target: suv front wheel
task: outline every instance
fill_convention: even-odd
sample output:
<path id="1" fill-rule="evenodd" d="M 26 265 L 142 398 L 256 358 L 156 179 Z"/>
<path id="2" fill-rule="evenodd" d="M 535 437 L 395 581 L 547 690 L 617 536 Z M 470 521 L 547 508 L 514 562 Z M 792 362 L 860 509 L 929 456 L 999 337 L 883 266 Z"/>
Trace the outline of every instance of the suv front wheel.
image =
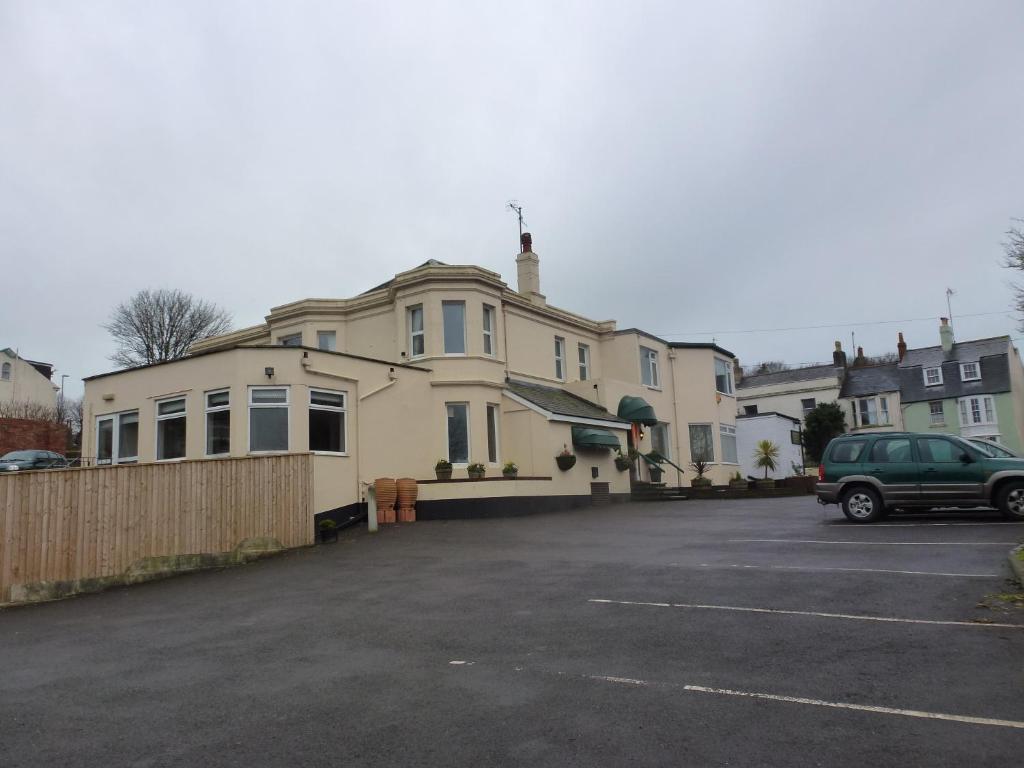
<path id="1" fill-rule="evenodd" d="M 852 523 L 869 523 L 880 519 L 884 516 L 885 512 L 880 496 L 875 490 L 865 486 L 860 486 L 849 490 L 842 497 L 842 507 L 844 514 Z"/>
<path id="2" fill-rule="evenodd" d="M 1024 521 L 1024 481 L 1015 481 L 1005 484 L 999 491 L 996 501 L 996 505 L 1006 518 L 1013 520 Z"/>

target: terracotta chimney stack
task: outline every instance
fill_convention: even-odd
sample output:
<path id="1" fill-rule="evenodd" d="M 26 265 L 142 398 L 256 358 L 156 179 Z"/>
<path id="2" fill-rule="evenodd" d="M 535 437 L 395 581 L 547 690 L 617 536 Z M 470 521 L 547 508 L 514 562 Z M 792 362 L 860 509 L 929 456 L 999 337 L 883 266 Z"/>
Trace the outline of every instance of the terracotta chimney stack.
<path id="1" fill-rule="evenodd" d="M 898 358 L 901 363 L 907 351 L 907 345 L 904 339 L 903 333 L 899 331 L 898 336 L 898 341 L 897 346 Z"/>

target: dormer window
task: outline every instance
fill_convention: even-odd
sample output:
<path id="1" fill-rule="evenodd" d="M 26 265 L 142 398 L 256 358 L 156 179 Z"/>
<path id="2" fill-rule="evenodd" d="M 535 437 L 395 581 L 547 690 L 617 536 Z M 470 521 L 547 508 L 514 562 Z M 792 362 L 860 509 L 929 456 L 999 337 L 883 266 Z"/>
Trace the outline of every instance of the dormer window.
<path id="1" fill-rule="evenodd" d="M 979 363 L 975 362 L 970 363 L 962 363 L 960 366 L 961 380 L 965 382 L 970 381 L 976 381 L 981 379 Z"/>
<path id="2" fill-rule="evenodd" d="M 942 385 L 943 382 L 942 371 L 941 367 L 936 366 L 934 367 L 927 367 L 923 369 L 924 383 L 927 387 Z"/>

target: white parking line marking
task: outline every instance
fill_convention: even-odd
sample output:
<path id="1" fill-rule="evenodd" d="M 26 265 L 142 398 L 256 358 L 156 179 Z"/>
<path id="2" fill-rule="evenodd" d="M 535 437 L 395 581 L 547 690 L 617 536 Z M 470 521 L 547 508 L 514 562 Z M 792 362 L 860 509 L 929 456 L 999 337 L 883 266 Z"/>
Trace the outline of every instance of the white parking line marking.
<path id="1" fill-rule="evenodd" d="M 941 576 L 947 577 L 997 578 L 1000 574 L 986 573 L 963 573 L 929 572 L 902 570 L 837 567 L 810 567 L 798 566 L 727 564 L 723 565 L 701 564 L 699 567 L 714 568 L 758 569 L 787 570 L 806 572 L 828 572 L 832 571 L 847 572 L 881 573 L 915 575 Z"/>
<path id="2" fill-rule="evenodd" d="M 1013 546 L 1014 542 L 921 542 L 917 541 L 913 542 L 858 541 L 846 540 L 802 540 L 780 539 L 728 539 L 727 541 L 733 543 L 791 543 L 814 544 L 851 545 L 887 545 L 942 546 Z"/>
<path id="3" fill-rule="evenodd" d="M 847 614 L 791 610 L 702 604 L 645 602 L 639 601 L 624 601 L 605 599 L 589 599 L 587 602 L 607 604 L 710 610 L 805 616 L 853 620 L 931 625 L 999 628 L 1020 630 L 1024 629 L 1024 625 L 980 622 L 941 620 L 929 620 Z"/>
<path id="4" fill-rule="evenodd" d="M 1001 526 L 1024 525 L 1024 522 L 994 522 L 946 522 L 924 523 L 887 523 L 877 524 L 875 528 L 902 527 L 925 527 L 948 526 Z M 849 523 L 844 524 L 849 526 Z"/>

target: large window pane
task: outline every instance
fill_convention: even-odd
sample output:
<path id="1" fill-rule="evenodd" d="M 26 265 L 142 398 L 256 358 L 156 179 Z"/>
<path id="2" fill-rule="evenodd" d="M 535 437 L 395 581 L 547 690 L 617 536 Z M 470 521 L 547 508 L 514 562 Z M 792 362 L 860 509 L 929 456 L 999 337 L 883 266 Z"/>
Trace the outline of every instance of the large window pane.
<path id="1" fill-rule="evenodd" d="M 138 412 L 135 413 L 127 413 L 119 415 L 118 440 L 117 456 L 119 461 L 132 460 L 138 459 Z"/>
<path id="2" fill-rule="evenodd" d="M 712 429 L 710 424 L 690 424 L 689 430 L 691 461 L 699 461 L 714 462 L 714 455 Z"/>
<path id="3" fill-rule="evenodd" d="M 316 409 L 312 408 L 309 411 L 309 449 L 313 451 L 334 452 L 345 452 L 344 435 L 344 420 L 345 414 L 341 411 Z"/>
<path id="4" fill-rule="evenodd" d="M 462 463 L 468 463 L 469 457 L 468 412 L 468 403 L 449 403 L 447 409 L 448 460 L 453 464 Z"/>
<path id="5" fill-rule="evenodd" d="M 230 410 L 221 410 L 208 413 L 207 420 L 206 441 L 207 439 L 206 451 L 207 455 L 220 455 L 230 453 Z"/>
<path id="6" fill-rule="evenodd" d="M 730 363 L 724 360 L 715 358 L 715 373 L 716 391 L 726 394 L 733 394 L 733 382 L 732 367 Z"/>
<path id="7" fill-rule="evenodd" d="M 410 340 L 410 356 L 415 357 L 425 355 L 424 319 L 422 306 L 415 306 L 408 309 L 409 328 Z"/>
<path id="8" fill-rule="evenodd" d="M 157 460 L 184 458 L 186 441 L 186 419 L 182 417 L 164 419 L 157 421 Z"/>
<path id="9" fill-rule="evenodd" d="M 336 351 L 336 331 L 318 331 L 317 335 L 318 345 L 317 343 L 318 349 L 328 351 Z"/>
<path id="10" fill-rule="evenodd" d="M 261 389 L 251 389 L 251 402 L 254 404 L 282 404 L 287 403 L 287 390 L 283 388 L 261 388 Z"/>
<path id="11" fill-rule="evenodd" d="M 487 428 L 488 450 L 488 461 L 493 464 L 498 462 L 498 405 L 487 404 Z"/>
<path id="12" fill-rule="evenodd" d="M 112 418 L 99 420 L 97 426 L 97 452 L 96 457 L 98 463 L 110 463 L 113 455 L 113 437 L 114 431 Z"/>
<path id="13" fill-rule="evenodd" d="M 735 464 L 739 463 L 738 458 L 736 435 L 736 429 L 734 426 L 721 424 L 720 427 L 720 438 L 722 457 L 722 462 Z"/>
<path id="14" fill-rule="evenodd" d="M 444 348 L 445 354 L 465 354 L 465 306 L 464 302 L 442 302 L 443 316 Z"/>
<path id="15" fill-rule="evenodd" d="M 284 407 L 273 407 L 269 408 L 250 408 L 250 451 L 286 451 L 288 447 L 288 409 Z"/>

